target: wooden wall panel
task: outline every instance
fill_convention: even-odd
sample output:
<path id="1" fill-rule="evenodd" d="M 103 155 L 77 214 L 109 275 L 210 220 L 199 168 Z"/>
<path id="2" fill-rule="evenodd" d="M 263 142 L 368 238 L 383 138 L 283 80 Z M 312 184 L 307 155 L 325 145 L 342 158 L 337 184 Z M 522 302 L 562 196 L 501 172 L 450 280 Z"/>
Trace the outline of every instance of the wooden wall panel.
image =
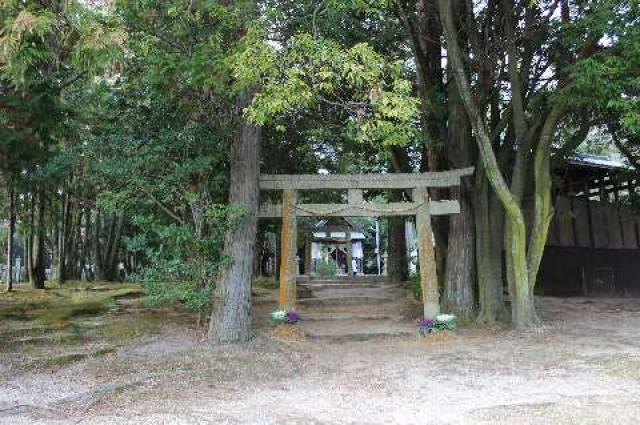
<path id="1" fill-rule="evenodd" d="M 607 215 L 608 205 L 601 202 L 590 202 L 589 204 L 591 217 L 593 240 L 593 244 L 595 248 L 609 248 L 608 222 Z"/>
<path id="2" fill-rule="evenodd" d="M 546 245 L 551 246 L 558 246 L 559 244 L 558 238 L 557 235 L 557 226 L 558 228 L 557 222 L 557 218 L 555 214 L 551 221 L 550 226 L 549 232 Z"/>
<path id="3" fill-rule="evenodd" d="M 551 225 L 547 246 L 610 249 L 640 249 L 640 215 L 627 210 L 623 210 L 607 202 L 595 201 L 588 201 L 583 198 L 569 198 L 560 196 L 556 198 L 555 212 Z"/>
<path id="4" fill-rule="evenodd" d="M 559 245 L 569 247 L 576 245 L 573 225 L 573 213 L 571 209 L 571 203 L 569 198 L 565 197 L 556 197 L 555 213 L 557 226 L 557 236 Z"/>
<path id="5" fill-rule="evenodd" d="M 572 203 L 575 220 L 576 245 L 579 247 L 583 247 L 587 248 L 592 246 L 589 216 L 589 208 L 588 201 L 585 199 L 574 198 Z"/>
<path id="6" fill-rule="evenodd" d="M 636 217 L 626 211 L 621 214 L 621 222 L 623 241 L 623 248 L 628 249 L 638 249 L 639 245 L 637 240 L 636 225 L 635 227 Z"/>
<path id="7" fill-rule="evenodd" d="M 611 205 L 607 205 L 607 225 L 608 229 L 609 241 L 608 248 L 613 249 L 621 249 L 623 246 L 622 232 L 620 218 L 618 209 Z"/>

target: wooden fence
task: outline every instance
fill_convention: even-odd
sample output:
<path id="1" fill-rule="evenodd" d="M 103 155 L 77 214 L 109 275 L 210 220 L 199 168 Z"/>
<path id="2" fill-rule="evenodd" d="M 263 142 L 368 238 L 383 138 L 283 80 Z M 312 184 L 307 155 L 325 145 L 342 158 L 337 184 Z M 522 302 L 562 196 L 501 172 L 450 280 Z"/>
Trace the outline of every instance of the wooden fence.
<path id="1" fill-rule="evenodd" d="M 606 202 L 592 201 L 582 198 L 573 198 L 557 196 L 555 206 L 555 212 L 551 226 L 547 246 L 607 249 L 640 249 L 639 231 L 640 227 L 640 215 L 631 211 Z"/>

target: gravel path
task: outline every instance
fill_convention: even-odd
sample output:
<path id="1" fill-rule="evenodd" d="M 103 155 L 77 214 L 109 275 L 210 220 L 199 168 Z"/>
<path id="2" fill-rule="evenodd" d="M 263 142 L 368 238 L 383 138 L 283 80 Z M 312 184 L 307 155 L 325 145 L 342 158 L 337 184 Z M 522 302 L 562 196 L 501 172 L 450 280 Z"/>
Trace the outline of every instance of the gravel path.
<path id="1" fill-rule="evenodd" d="M 640 413 L 640 300 L 543 299 L 538 300 L 545 326 L 529 333 L 497 328 L 464 327 L 451 337 L 434 340 L 411 337 L 354 342 L 330 342 L 318 341 L 287 343 L 275 341 L 262 334 L 249 344 L 239 347 L 214 347 L 198 341 L 180 325 L 169 325 L 154 336 L 140 338 L 111 354 L 90 358 L 53 370 L 26 371 L 9 375 L 6 364 L 0 368 L 0 423 L 13 424 L 221 424 L 414 424 L 637 424 Z"/>

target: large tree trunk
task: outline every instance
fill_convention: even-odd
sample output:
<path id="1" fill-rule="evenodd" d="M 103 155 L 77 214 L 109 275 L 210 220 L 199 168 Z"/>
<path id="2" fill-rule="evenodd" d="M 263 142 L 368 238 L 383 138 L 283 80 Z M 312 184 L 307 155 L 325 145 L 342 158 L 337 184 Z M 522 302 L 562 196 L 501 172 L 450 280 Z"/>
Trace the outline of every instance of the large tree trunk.
<path id="1" fill-rule="evenodd" d="M 533 224 L 528 246 L 527 258 L 529 269 L 529 295 L 532 300 L 540 264 L 548 237 L 549 229 L 553 213 L 553 209 L 551 197 L 551 187 L 550 154 L 552 142 L 559 119 L 563 112 L 558 106 L 552 108 L 545 121 L 538 143 L 534 159 L 535 193 L 535 198 Z"/>
<path id="2" fill-rule="evenodd" d="M 101 225 L 101 214 L 100 210 L 96 210 L 94 219 L 93 234 L 93 245 L 92 249 L 93 265 L 93 272 L 95 279 L 99 279 L 102 274 L 102 262 L 101 260 L 102 256 L 100 243 Z"/>
<path id="3" fill-rule="evenodd" d="M 7 266 L 6 289 L 8 291 L 13 291 L 13 274 L 14 252 L 14 240 L 16 220 L 15 194 L 14 189 L 13 182 L 10 182 L 9 191 L 9 213 L 8 224 L 7 247 Z"/>
<path id="4" fill-rule="evenodd" d="M 93 253 L 96 278 L 100 280 L 113 281 L 117 279 L 118 253 L 124 225 L 125 221 L 125 212 L 113 213 L 107 221 L 103 220 L 100 211 L 96 211 L 95 218 L 93 248 Z M 89 223 L 90 217 L 85 222 Z"/>
<path id="5" fill-rule="evenodd" d="M 32 254 L 32 264 L 31 275 L 34 289 L 44 289 L 46 276 L 45 275 L 45 256 L 45 225 L 44 221 L 45 207 L 45 199 L 44 192 L 40 191 L 37 196 L 36 205 L 37 211 L 35 217 L 35 231 L 33 239 Z"/>
<path id="6" fill-rule="evenodd" d="M 69 211 L 68 215 L 69 222 L 66 228 L 65 256 L 66 272 L 66 278 L 78 279 L 78 243 L 80 235 L 80 224 L 82 219 L 83 211 L 74 201 L 69 204 Z"/>
<path id="7" fill-rule="evenodd" d="M 508 254 L 511 260 L 509 272 L 512 273 L 514 285 L 512 295 L 512 321 L 517 326 L 528 326 L 536 323 L 535 309 L 530 294 L 526 244 L 526 231 L 523 213 L 518 201 L 511 192 L 499 168 L 485 119 L 481 114 L 473 97 L 464 65 L 463 55 L 458 42 L 456 29 L 449 0 L 439 0 L 441 20 L 445 30 L 448 50 L 448 58 L 453 76 L 459 88 L 459 92 L 475 133 L 481 158 L 487 177 L 504 208 L 509 225 L 510 233 L 510 250 Z"/>
<path id="8" fill-rule="evenodd" d="M 392 282 L 402 282 L 406 281 L 408 272 L 408 267 L 406 243 L 405 225 L 403 217 L 390 217 L 388 220 L 388 247 L 387 270 L 387 275 Z"/>
<path id="9" fill-rule="evenodd" d="M 31 284 L 31 275 L 30 271 L 31 257 L 31 238 L 30 231 L 26 230 L 23 240 L 24 260 L 21 266 L 24 270 L 23 280 Z"/>
<path id="10" fill-rule="evenodd" d="M 70 198 L 69 194 L 65 192 L 63 200 L 62 215 L 60 222 L 60 234 L 58 240 L 58 249 L 57 266 L 58 270 L 57 275 L 58 284 L 63 284 L 66 280 L 66 274 L 67 276 L 66 267 L 67 244 L 66 242 L 68 238 L 67 233 L 69 229 L 69 218 Z"/>
<path id="11" fill-rule="evenodd" d="M 114 232 L 110 240 L 110 244 L 107 248 L 108 256 L 106 260 L 106 266 L 108 269 L 107 276 L 107 280 L 112 281 L 116 280 L 118 277 L 117 269 L 118 265 L 118 255 L 119 249 L 123 228 L 125 221 L 125 212 L 123 211 L 116 216 L 114 213 Z"/>
<path id="12" fill-rule="evenodd" d="M 34 210 L 35 212 L 34 193 L 30 193 L 26 195 L 26 200 L 25 204 L 27 211 L 27 223 L 25 235 L 25 262 L 24 266 L 26 273 L 25 280 L 29 281 L 29 285 L 33 287 L 34 285 L 33 272 L 32 274 L 34 260 L 33 259 L 33 247 L 34 235 L 35 217 Z"/>
<path id="13" fill-rule="evenodd" d="M 475 253 L 474 236 L 474 220 L 472 207 L 467 195 L 463 193 L 463 188 L 451 189 L 452 199 L 458 199 L 461 207 L 461 212 L 450 217 L 450 229 L 447 256 L 447 263 L 444 296 L 444 303 L 446 311 L 455 315 L 464 320 L 470 320 L 474 317 L 475 309 L 474 280 L 474 257 Z"/>
<path id="14" fill-rule="evenodd" d="M 51 274 L 50 281 L 58 281 L 58 269 L 57 264 L 59 256 L 59 235 L 60 237 L 59 221 L 56 212 L 56 201 L 54 196 L 50 201 L 49 209 L 51 212 L 51 217 L 50 240 L 51 262 Z"/>
<path id="15" fill-rule="evenodd" d="M 388 227 L 387 234 L 388 239 L 387 264 L 386 270 L 390 280 L 394 282 L 404 282 L 408 276 L 407 243 L 405 229 L 405 217 L 389 217 L 387 220 Z M 406 149 L 399 147 L 392 147 L 391 171 L 399 173 L 408 173 L 412 172 L 409 156 Z M 399 202 L 404 200 L 402 194 L 397 191 L 390 191 L 389 196 L 389 201 L 394 202 Z"/>
<path id="16" fill-rule="evenodd" d="M 87 273 L 87 266 L 89 262 L 91 257 L 90 236 L 91 232 L 92 214 L 92 210 L 87 208 L 86 207 L 84 217 L 84 222 L 83 226 L 84 232 L 82 240 L 82 249 L 80 261 L 80 269 L 79 273 L 81 279 L 88 280 Z"/>
<path id="17" fill-rule="evenodd" d="M 478 281 L 478 295 L 479 309 L 478 320 L 483 323 L 494 323 L 502 318 L 504 310 L 504 298 L 502 266 L 503 238 L 503 231 L 504 217 L 500 203 L 490 190 L 489 184 L 482 170 L 477 170 L 475 213 L 476 237 L 476 273 Z"/>
<path id="18" fill-rule="evenodd" d="M 251 101 L 253 92 L 247 91 L 238 96 L 236 104 L 237 123 L 238 127 L 233 142 L 231 152 L 230 194 L 229 205 L 239 205 L 245 208 L 246 214 L 244 221 L 225 237 L 224 254 L 233 260 L 232 264 L 220 274 L 214 293 L 213 308 L 208 334 L 209 338 L 218 343 L 246 342 L 251 336 L 251 291 L 253 280 L 252 266 L 255 253 L 259 191 L 258 179 L 261 129 L 247 122 L 242 115 L 243 110 Z"/>
<path id="19" fill-rule="evenodd" d="M 474 271 L 475 251 L 475 241 L 474 214 L 467 181 L 462 181 L 460 187 L 450 189 L 450 199 L 457 199 L 461 207 L 460 213 L 449 216 L 448 248 L 446 254 L 446 271 L 444 289 L 444 305 L 448 312 L 453 313 L 465 321 L 473 318 L 475 311 Z M 474 162 L 473 142 L 471 128 L 464 106 L 461 102 L 457 83 L 453 81 L 448 85 L 449 93 L 448 106 L 449 110 L 447 151 L 450 168 L 462 168 L 472 166 Z"/>

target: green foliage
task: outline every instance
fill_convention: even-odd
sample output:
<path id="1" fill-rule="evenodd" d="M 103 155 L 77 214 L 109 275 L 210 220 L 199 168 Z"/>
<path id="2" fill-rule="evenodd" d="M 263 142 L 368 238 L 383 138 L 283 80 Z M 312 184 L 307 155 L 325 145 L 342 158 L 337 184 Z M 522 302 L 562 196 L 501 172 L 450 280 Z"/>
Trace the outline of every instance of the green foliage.
<path id="1" fill-rule="evenodd" d="M 184 303 L 186 307 L 204 317 L 209 311 L 212 293 L 215 286 L 215 278 L 221 269 L 227 265 L 229 260 L 222 256 L 223 238 L 230 228 L 236 225 L 240 215 L 236 210 L 217 207 L 206 212 L 208 227 L 206 235 L 198 236 L 190 224 L 162 224 L 151 216 L 136 216 L 133 221 L 138 230 L 136 236 L 128 239 L 129 251 L 143 253 L 146 262 L 133 278 L 141 281 L 149 301 L 154 304 L 167 304 L 178 301 Z"/>
<path id="2" fill-rule="evenodd" d="M 212 285 L 199 287 L 192 282 L 160 282 L 152 280 L 144 280 L 148 277 L 142 276 L 143 286 L 147 300 L 152 305 L 162 306 L 163 305 L 170 305 L 176 302 L 181 302 L 190 310 L 198 314 L 202 319 L 210 312 L 211 300 L 214 288 Z M 154 264 L 158 270 L 154 270 L 155 275 L 163 271 L 161 266 Z"/>
<path id="3" fill-rule="evenodd" d="M 0 34 L 0 42 L 4 47 L 2 53 L 3 75 L 12 78 L 16 83 L 24 85 L 28 83 L 27 79 L 33 76 L 34 70 L 38 69 L 55 60 L 54 53 L 45 46 L 46 38 L 55 37 L 56 18 L 55 14 L 47 10 L 27 9 L 20 9 L 16 4 L 13 8 L 5 6 L 3 12 L 5 24 Z"/>
<path id="4" fill-rule="evenodd" d="M 335 260 L 329 258 L 321 259 L 317 260 L 316 265 L 316 274 L 323 277 L 334 276 L 338 273 L 338 266 Z"/>
<path id="5" fill-rule="evenodd" d="M 251 23 L 250 2 L 236 2 L 226 5 L 216 1 L 189 3 L 175 1 L 124 1 L 116 2 L 113 12 L 113 20 L 121 23 L 122 32 L 111 33 L 110 37 L 127 43 L 126 54 L 119 66 L 120 72 L 107 79 L 99 80 L 79 97 L 89 99 L 89 118 L 93 125 L 78 150 L 78 157 L 88 163 L 86 179 L 98 188 L 95 206 L 106 211 L 127 210 L 131 216 L 127 239 L 128 250 L 139 259 L 139 266 L 132 278 L 141 281 L 150 303 L 163 304 L 180 301 L 203 318 L 208 312 L 216 275 L 230 261 L 222 256 L 223 236 L 243 218 L 243 210 L 227 205 L 227 160 L 235 124 L 232 119 L 235 96 L 242 87 L 233 81 L 231 59 L 241 47 L 241 29 Z M 102 37 L 96 37 L 99 30 L 88 28 L 86 37 L 96 42 L 88 46 L 99 50 Z"/>
<path id="6" fill-rule="evenodd" d="M 332 40 L 301 34 L 290 39 L 284 48 L 278 50 L 255 35 L 252 45 L 235 57 L 235 74 L 239 80 L 260 81 L 260 89 L 246 115 L 257 124 L 273 123 L 285 116 L 319 105 L 332 106 L 343 115 L 345 130 L 353 139 L 363 143 L 381 143 L 389 145 L 405 144 L 416 135 L 420 101 L 412 95 L 413 84 L 406 79 L 402 59 L 391 60 L 373 50 L 367 43 L 359 43 L 345 49 Z"/>
<path id="7" fill-rule="evenodd" d="M 640 3 L 636 1 L 625 2 L 613 1 L 604 1 L 598 6 L 593 8 L 573 25 L 566 28 L 564 42 L 576 45 L 584 49 L 594 49 L 595 53 L 587 56 L 571 67 L 572 84 L 564 90 L 563 100 L 573 107 L 583 106 L 603 117 L 609 114 L 618 119 L 616 125 L 631 133 L 640 134 L 640 105 L 637 93 L 640 86 L 640 77 L 637 71 L 640 66 L 640 28 L 638 24 L 640 17 Z M 598 39 L 597 49 L 588 44 Z"/>
<path id="8" fill-rule="evenodd" d="M 422 301 L 422 288 L 420 274 L 418 273 L 414 273 L 409 276 L 409 277 L 408 281 L 413 291 L 413 294 L 416 300 Z"/>

